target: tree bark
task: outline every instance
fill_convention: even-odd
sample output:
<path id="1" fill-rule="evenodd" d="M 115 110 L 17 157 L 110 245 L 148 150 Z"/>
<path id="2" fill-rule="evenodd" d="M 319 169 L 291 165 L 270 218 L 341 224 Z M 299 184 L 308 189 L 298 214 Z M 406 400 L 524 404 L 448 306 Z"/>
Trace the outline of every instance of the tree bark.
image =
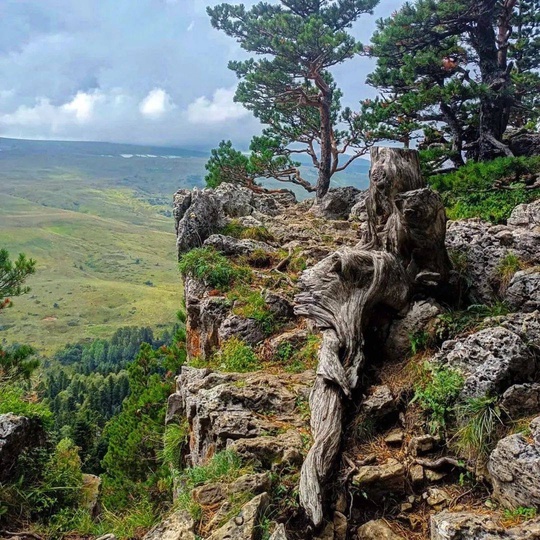
<path id="1" fill-rule="evenodd" d="M 318 357 L 317 377 L 310 397 L 311 425 L 314 442 L 302 467 L 300 482 L 300 502 L 308 517 L 316 527 L 321 525 L 324 515 L 324 487 L 334 467 L 341 443 L 343 415 L 357 388 L 365 357 L 364 348 L 365 332 L 377 308 L 397 312 L 406 306 L 412 293 L 421 289 L 433 289 L 447 279 L 450 264 L 444 246 L 446 219 L 441 198 L 427 187 L 421 177 L 417 151 L 391 148 L 374 148 L 371 155 L 372 162 L 369 193 L 366 203 L 368 212 L 368 231 L 365 239 L 354 248 L 345 248 L 338 250 L 304 273 L 301 279 L 303 290 L 296 298 L 295 309 L 297 314 L 311 318 L 324 335 Z"/>
<path id="2" fill-rule="evenodd" d="M 321 142 L 320 157 L 318 168 L 318 178 L 316 188 L 316 196 L 319 201 L 328 192 L 330 184 L 332 163 L 332 129 L 333 131 L 331 116 L 332 90 L 323 79 L 319 76 L 316 83 L 320 91 L 320 95 L 319 99 L 320 129 Z"/>

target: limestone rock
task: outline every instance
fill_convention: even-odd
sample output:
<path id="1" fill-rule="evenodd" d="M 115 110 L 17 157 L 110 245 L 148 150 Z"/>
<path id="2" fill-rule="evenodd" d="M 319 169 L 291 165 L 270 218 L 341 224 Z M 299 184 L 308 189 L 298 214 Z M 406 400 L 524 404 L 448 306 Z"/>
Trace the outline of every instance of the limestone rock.
<path id="1" fill-rule="evenodd" d="M 450 495 L 444 490 L 439 488 L 429 488 L 422 496 L 430 506 L 438 508 L 444 507 L 450 503 L 451 499 Z"/>
<path id="2" fill-rule="evenodd" d="M 433 300 L 422 300 L 413 303 L 403 318 L 395 320 L 390 327 L 387 339 L 384 345 L 384 353 L 387 358 L 394 361 L 401 361 L 409 355 L 411 351 L 411 337 L 418 333 L 426 330 L 431 322 L 443 311 L 440 305 Z"/>
<path id="3" fill-rule="evenodd" d="M 289 465 L 297 465 L 302 463 L 302 439 L 299 433 L 294 430 L 290 430 L 285 433 L 274 436 L 262 436 L 248 439 L 246 438 L 232 443 L 229 448 L 234 451 L 247 460 L 254 460 L 260 463 L 265 468 L 271 468 L 276 465 L 286 464 Z"/>
<path id="4" fill-rule="evenodd" d="M 512 278 L 505 294 L 505 300 L 511 310 L 516 311 L 531 312 L 540 309 L 540 272 L 537 267 L 517 272 Z"/>
<path id="5" fill-rule="evenodd" d="M 507 222 L 509 226 L 526 228 L 527 229 L 536 232 L 540 232 L 540 199 L 527 204 L 523 204 L 516 206 L 512 212 L 510 217 Z"/>
<path id="6" fill-rule="evenodd" d="M 537 519 L 526 522 L 514 528 L 505 529 L 498 524 L 495 519 L 487 515 L 479 515 L 467 512 L 456 512 L 444 511 L 431 517 L 431 540 L 538 540 L 540 537 L 540 520 Z"/>
<path id="7" fill-rule="evenodd" d="M 368 393 L 362 402 L 360 409 L 362 415 L 367 418 L 375 420 L 381 420 L 396 412 L 396 400 L 388 386 L 384 385 L 374 386 L 368 389 Z"/>
<path id="8" fill-rule="evenodd" d="M 510 253 L 514 254 L 522 261 L 531 264 L 538 264 L 540 260 L 540 232 L 535 228 L 527 226 L 514 226 L 492 225 L 477 219 L 464 220 L 449 222 L 446 240 L 446 244 L 448 249 L 465 255 L 467 259 L 466 270 L 472 284 L 470 292 L 475 302 L 489 304 L 496 298 L 500 280 L 498 273 L 498 267 L 501 261 Z M 539 216 L 535 210 L 534 215 Z"/>
<path id="9" fill-rule="evenodd" d="M 271 484 L 269 473 L 246 474 L 231 483 L 216 482 L 205 484 L 194 489 L 191 495 L 195 501 L 204 506 L 213 506 L 223 502 L 229 495 L 250 493 L 254 495 L 269 491 Z"/>
<path id="10" fill-rule="evenodd" d="M 502 327 L 484 329 L 463 339 L 447 341 L 443 344 L 439 353 L 434 357 L 434 361 L 458 370 L 463 374 L 465 381 L 461 396 L 464 399 L 491 395 L 503 391 L 515 382 L 524 382 L 535 370 L 535 362 L 530 350 L 518 335 Z"/>
<path id="11" fill-rule="evenodd" d="M 225 297 L 219 296 L 209 296 L 207 287 L 197 279 L 187 278 L 184 284 L 184 291 L 187 319 L 186 323 L 187 343 L 187 350 L 189 358 L 196 357 L 202 359 L 208 358 L 219 345 L 219 328 L 229 312 L 229 305 Z"/>
<path id="12" fill-rule="evenodd" d="M 373 520 L 366 523 L 359 527 L 357 531 L 358 540 L 403 540 L 403 538 L 395 533 L 384 519 L 380 519 L 376 520 Z"/>
<path id="13" fill-rule="evenodd" d="M 258 527 L 269 503 L 269 497 L 266 492 L 257 496 L 243 506 L 239 514 L 231 519 L 224 525 L 210 536 L 207 540 L 257 540 Z"/>
<path id="14" fill-rule="evenodd" d="M 154 527 L 144 536 L 143 540 L 196 540 L 196 537 L 194 533 L 194 522 L 191 516 L 187 512 L 179 511 L 172 514 Z"/>
<path id="15" fill-rule="evenodd" d="M 285 528 L 283 524 L 278 524 L 276 528 L 271 536 L 269 540 L 288 540 L 287 537 Z"/>
<path id="16" fill-rule="evenodd" d="M 195 247 L 201 246 L 205 240 L 225 225 L 228 217 L 238 217 L 249 216 L 253 214 L 272 215 L 277 215 L 286 207 L 296 203 L 295 195 L 291 192 L 275 194 L 256 194 L 252 191 L 242 186 L 225 183 L 214 189 L 206 189 L 180 190 L 175 194 L 173 202 L 176 227 L 178 252 L 181 254 Z"/>
<path id="17" fill-rule="evenodd" d="M 510 314 L 505 316 L 496 317 L 486 320 L 486 324 L 491 325 L 498 325 L 511 331 L 519 336 L 534 354 L 540 353 L 540 311 L 536 311 L 531 313 L 523 313 L 519 312 Z"/>
<path id="18" fill-rule="evenodd" d="M 0 414 L 0 482 L 9 480 L 13 467 L 16 465 L 19 455 L 26 450 L 45 445 L 46 435 L 39 421 L 8 413 L 6 414 Z"/>
<path id="19" fill-rule="evenodd" d="M 292 318 L 294 315 L 294 309 L 292 303 L 288 299 L 281 295 L 270 291 L 265 292 L 264 299 L 268 308 L 274 315 L 278 319 L 283 320 Z"/>
<path id="20" fill-rule="evenodd" d="M 514 434 L 500 440 L 489 458 L 488 468 L 492 481 L 494 498 L 507 508 L 515 508 L 519 506 L 540 508 L 540 417 L 538 417 L 529 424 L 534 441 L 530 442 L 521 434 Z"/>
<path id="21" fill-rule="evenodd" d="M 501 408 L 513 419 L 517 419 L 521 417 L 528 416 L 535 414 L 540 414 L 540 383 L 526 383 L 524 384 L 518 384 L 510 387 L 503 395 L 501 403 Z"/>
<path id="22" fill-rule="evenodd" d="M 349 220 L 365 222 L 369 219 L 368 218 L 366 203 L 366 199 L 369 191 L 365 190 L 362 194 L 358 196 L 358 200 L 351 209 L 349 216 Z"/>
<path id="23" fill-rule="evenodd" d="M 334 514 L 333 522 L 334 526 L 334 540 L 346 540 L 347 536 L 348 523 L 347 519 L 343 513 L 336 511 Z"/>
<path id="24" fill-rule="evenodd" d="M 285 424 L 300 428 L 305 427 L 305 422 L 296 407 L 297 397 L 308 392 L 315 374 L 308 372 L 296 375 L 273 375 L 261 372 L 244 374 L 234 373 L 218 373 L 205 369 L 197 369 L 184 365 L 177 380 L 177 399 L 180 404 L 176 412 L 186 416 L 190 426 L 190 457 L 193 465 L 203 464 L 207 457 L 230 446 L 232 442 L 244 439 L 251 439 L 265 435 L 273 436 L 278 434 L 280 427 Z M 265 411 L 268 415 L 260 415 L 261 411 Z"/>
<path id="25" fill-rule="evenodd" d="M 212 247 L 223 254 L 228 256 L 249 255 L 257 250 L 261 250 L 267 253 L 272 253 L 276 251 L 276 249 L 264 242 L 248 239 L 239 239 L 220 234 L 213 234 L 204 241 L 204 245 Z"/>
<path id="26" fill-rule="evenodd" d="M 401 462 L 391 458 L 381 465 L 367 465 L 358 468 L 358 472 L 353 476 L 353 483 L 371 496 L 375 496 L 384 495 L 390 492 L 403 492 L 404 488 L 405 474 L 405 468 Z"/>
<path id="27" fill-rule="evenodd" d="M 246 318 L 231 314 L 225 318 L 219 328 L 218 332 L 219 340 L 222 342 L 234 337 L 239 339 L 252 346 L 258 345 L 265 339 L 265 334 L 260 323 L 254 319 Z"/>
<path id="28" fill-rule="evenodd" d="M 417 457 L 433 450 L 439 441 L 433 436 L 429 434 L 425 434 L 418 436 L 412 437 L 408 445 L 408 453 L 414 457 Z"/>
<path id="29" fill-rule="evenodd" d="M 312 212 L 325 218 L 333 220 L 348 219 L 354 205 L 359 202 L 362 197 L 365 197 L 364 192 L 351 186 L 339 188 L 331 188 L 328 192 L 322 199 L 319 204 L 312 207 Z"/>

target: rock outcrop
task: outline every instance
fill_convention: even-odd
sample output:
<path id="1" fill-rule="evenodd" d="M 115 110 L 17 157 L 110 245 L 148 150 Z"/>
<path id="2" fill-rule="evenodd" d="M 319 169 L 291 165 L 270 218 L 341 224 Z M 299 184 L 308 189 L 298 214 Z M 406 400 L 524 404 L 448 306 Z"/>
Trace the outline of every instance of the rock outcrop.
<path id="1" fill-rule="evenodd" d="M 12 470 L 16 465 L 19 457 L 25 450 L 36 448 L 45 444 L 46 440 L 46 435 L 42 426 L 38 420 L 31 419 L 24 417 L 8 413 L 6 414 L 0 414 L 0 482 L 8 480 L 11 474 Z"/>
<path id="2" fill-rule="evenodd" d="M 530 423 L 531 439 L 529 439 L 522 434 L 514 434 L 500 440 L 489 458 L 488 467 L 493 485 L 493 497 L 507 508 L 514 509 L 518 507 L 540 508 L 540 416 Z"/>

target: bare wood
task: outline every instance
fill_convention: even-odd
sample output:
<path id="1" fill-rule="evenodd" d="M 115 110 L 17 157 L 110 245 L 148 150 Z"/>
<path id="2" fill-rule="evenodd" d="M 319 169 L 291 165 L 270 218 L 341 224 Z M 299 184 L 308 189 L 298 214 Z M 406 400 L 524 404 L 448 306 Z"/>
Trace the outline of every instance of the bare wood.
<path id="1" fill-rule="evenodd" d="M 324 486 L 329 479 L 338 455 L 341 442 L 343 413 L 348 400 L 353 398 L 365 359 L 364 350 L 364 332 L 375 309 L 380 306 L 398 311 L 407 305 L 412 292 L 421 287 L 432 287 L 445 280 L 448 274 L 449 262 L 444 245 L 446 219 L 443 206 L 439 196 L 426 187 L 421 177 L 418 156 L 415 151 L 390 148 L 373 148 L 369 195 L 366 204 L 369 218 L 367 237 L 355 248 L 342 248 L 303 273 L 301 278 L 302 292 L 295 298 L 295 313 L 312 319 L 323 334 L 318 360 L 317 377 L 310 397 L 311 425 L 314 442 L 302 467 L 300 483 L 300 501 L 307 515 L 316 527 L 321 525 L 324 515 Z"/>

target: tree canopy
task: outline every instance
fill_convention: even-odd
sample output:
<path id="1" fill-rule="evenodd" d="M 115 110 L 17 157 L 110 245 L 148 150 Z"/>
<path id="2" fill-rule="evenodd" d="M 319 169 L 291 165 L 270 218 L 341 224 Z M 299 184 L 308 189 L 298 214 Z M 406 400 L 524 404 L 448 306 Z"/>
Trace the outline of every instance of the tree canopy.
<path id="1" fill-rule="evenodd" d="M 318 172 L 316 189 L 317 197 L 322 197 L 328 191 L 332 175 L 342 170 L 366 151 L 365 139 L 359 131 L 359 126 L 350 111 L 341 109 L 341 94 L 329 70 L 360 53 L 364 48 L 347 31 L 363 13 L 370 13 L 379 0 L 280 0 L 278 4 L 258 3 L 249 10 L 243 5 L 222 4 L 207 8 L 213 26 L 236 39 L 245 50 L 257 56 L 248 60 L 230 62 L 229 66 L 237 75 L 240 80 L 235 98 L 254 114 L 265 126 L 262 137 L 255 138 L 252 144 L 252 156 L 244 161 L 235 153 L 222 146 L 217 150 L 235 172 L 255 174 L 298 183 L 306 187 L 307 182 L 301 178 L 298 166 L 290 157 L 296 154 L 307 154 Z M 211 169 L 210 181 L 216 178 Z M 218 156 L 214 154 L 213 168 Z M 236 176 L 224 174 L 231 180 Z M 268 152 L 276 159 L 268 159 Z"/>
<path id="2" fill-rule="evenodd" d="M 512 154 L 503 137 L 509 128 L 515 130 L 534 127 L 539 117 L 538 91 L 540 87 L 538 68 L 540 59 L 540 2 L 536 0 L 455 0 L 448 2 L 437 0 L 418 0 L 407 3 L 390 17 L 379 20 L 369 53 L 377 58 L 377 67 L 367 81 L 382 92 L 378 99 L 362 101 L 360 119 L 370 138 L 398 140 L 408 146 L 412 138 L 418 137 L 422 148 L 436 150 L 442 161 L 450 157 L 457 167 L 463 164 L 463 152 L 473 159 L 485 160 Z"/>

